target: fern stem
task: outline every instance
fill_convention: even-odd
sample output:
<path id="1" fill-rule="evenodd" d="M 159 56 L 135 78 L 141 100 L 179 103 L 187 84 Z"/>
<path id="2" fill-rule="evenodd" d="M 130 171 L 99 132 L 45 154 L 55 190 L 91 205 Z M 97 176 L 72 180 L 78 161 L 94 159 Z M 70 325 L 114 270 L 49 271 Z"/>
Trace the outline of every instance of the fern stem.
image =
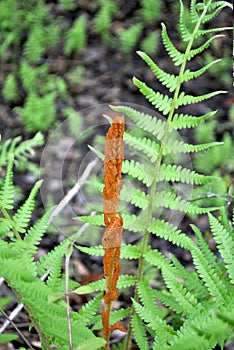
<path id="1" fill-rule="evenodd" d="M 139 260 L 138 273 L 137 282 L 141 281 L 144 271 L 144 264 L 145 260 L 144 256 L 147 248 L 149 235 L 148 228 L 150 224 L 152 216 L 153 206 L 153 201 L 155 194 L 157 182 L 158 175 L 160 168 L 162 160 L 163 154 L 167 140 L 169 130 L 174 114 L 176 107 L 176 102 L 178 98 L 180 91 L 182 83 L 182 78 L 184 73 L 188 58 L 189 53 L 192 47 L 195 36 L 201 24 L 203 17 L 204 17 L 211 2 L 210 0 L 205 7 L 194 29 L 185 51 L 184 59 L 181 65 L 178 79 L 178 83 L 173 96 L 171 107 L 169 112 L 167 121 L 164 133 L 162 139 L 161 144 L 158 155 L 156 161 L 153 179 L 149 196 L 149 204 L 147 210 L 147 217 L 144 234 L 142 242 L 141 252 Z M 132 327 L 130 323 L 125 343 L 124 350 L 129 350 L 131 346 L 132 331 Z M 134 300 L 138 303 L 139 298 L 137 289 L 135 291 Z M 130 321 L 135 312 L 133 306 L 130 313 Z M 182 1 L 180 6 L 183 6 Z"/>

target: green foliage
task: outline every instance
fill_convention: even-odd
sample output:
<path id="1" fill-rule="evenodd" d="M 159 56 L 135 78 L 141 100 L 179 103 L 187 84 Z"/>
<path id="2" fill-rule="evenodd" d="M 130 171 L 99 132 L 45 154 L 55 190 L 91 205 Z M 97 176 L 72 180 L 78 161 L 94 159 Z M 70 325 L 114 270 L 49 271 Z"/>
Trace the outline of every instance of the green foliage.
<path id="1" fill-rule="evenodd" d="M 94 27 L 96 32 L 101 35 L 103 41 L 107 43 L 109 43 L 111 38 L 110 33 L 110 29 L 112 20 L 112 16 L 116 13 L 118 9 L 117 5 L 113 2 L 109 0 L 99 0 L 98 2 L 100 7 L 99 11 L 97 13 L 94 18 Z"/>
<path id="2" fill-rule="evenodd" d="M 1 232 L 0 249 L 1 276 L 5 278 L 9 285 L 23 302 L 26 309 L 30 315 L 34 326 L 39 334 L 44 348 L 49 350 L 52 345 L 60 349 L 67 349 L 69 345 L 69 340 L 67 326 L 66 303 L 62 300 L 65 295 L 65 291 L 61 278 L 61 262 L 67 246 L 71 243 L 69 239 L 64 240 L 54 250 L 43 256 L 36 262 L 34 257 L 42 237 L 46 231 L 50 214 L 48 211 L 44 216 L 30 227 L 30 221 L 35 203 L 35 198 L 40 187 L 41 182 L 36 183 L 25 202 L 13 213 L 15 189 L 13 183 L 13 157 L 9 156 L 9 162 L 7 168 L 6 175 L 0 187 L 0 207 L 2 216 L 0 223 Z M 73 347 L 88 350 L 92 343 L 92 349 L 98 349 L 104 345 L 104 340 L 96 337 L 87 325 L 96 323 L 96 317 L 102 295 L 99 295 L 79 311 L 75 313 L 71 313 L 71 320 L 73 331 Z M 15 339 L 15 335 L 2 335 L 0 341 L 5 342 Z M 46 272 L 50 275 L 45 283 L 38 277 Z M 60 298 L 54 298 L 54 295 L 60 293 Z M 0 304 L 5 301 L 1 299 Z M 8 241 L 4 240 L 7 236 Z"/>
<path id="3" fill-rule="evenodd" d="M 123 245 L 123 256 L 139 259 L 139 267 L 129 329 L 124 349 L 130 349 L 132 332 L 139 349 L 149 349 L 149 339 L 153 339 L 152 348 L 157 350 L 176 349 L 180 350 L 185 349 L 203 350 L 213 349 L 218 343 L 222 348 L 226 341 L 233 338 L 233 328 L 230 316 L 233 312 L 233 230 L 224 212 L 221 221 L 209 214 L 211 233 L 217 243 L 218 255 L 222 257 L 217 263 L 217 257 L 210 249 L 198 228 L 192 226 L 197 238 L 197 243 L 168 221 L 168 210 L 179 211 L 192 215 L 207 213 L 219 209 L 220 203 L 216 206 L 198 205 L 197 201 L 190 202 L 189 197 L 182 195 L 176 184 L 185 184 L 198 185 L 198 192 L 220 180 L 216 173 L 204 172 L 200 173 L 189 169 L 179 154 L 196 152 L 201 157 L 207 152 L 218 152 L 223 144 L 216 142 L 212 135 L 214 122 L 205 122 L 216 113 L 211 111 L 204 115 L 198 116 L 180 113 L 180 107 L 204 101 L 225 91 L 212 91 L 199 96 L 187 95 L 183 84 L 197 78 L 211 68 L 217 61 L 213 60 L 196 71 L 187 69 L 187 62 L 193 60 L 205 50 L 218 35 L 205 39 L 206 34 L 220 32 L 222 28 L 205 30 L 202 25 L 217 15 L 229 3 L 209 1 L 204 3 L 201 9 L 197 6 L 196 1 L 192 0 L 189 10 L 185 10 L 181 1 L 180 20 L 180 36 L 185 48 L 181 53 L 168 37 L 166 26 L 162 24 L 162 39 L 165 48 L 178 70 L 174 75 L 162 70 L 145 52 L 138 52 L 160 83 L 168 89 L 170 94 L 156 91 L 138 78 L 133 77 L 133 83 L 152 105 L 165 116 L 166 120 L 143 112 L 127 106 L 111 106 L 112 110 L 123 114 L 131 120 L 136 127 L 126 131 L 124 139 L 134 157 L 123 161 L 122 173 L 131 181 L 131 186 L 123 185 L 120 198 L 126 209 L 122 213 L 124 230 L 141 233 L 143 237 L 137 250 L 133 252 L 133 244 Z M 193 270 L 189 272 L 173 257 L 169 260 L 160 252 L 149 245 L 151 234 L 164 239 L 190 252 L 193 262 Z M 182 141 L 177 137 L 176 130 L 192 128 L 203 130 L 198 140 L 199 144 L 194 145 Z M 155 290 L 153 286 L 159 281 L 146 279 L 146 263 L 160 272 L 160 290 Z M 78 217 L 81 221 L 97 226 L 104 226 L 103 215 L 99 212 L 94 216 Z M 77 289 L 80 293 L 102 289 L 101 280 Z M 86 248 L 79 248 L 90 255 L 103 255 L 102 249 L 98 247 Z M 127 212 L 129 202 L 136 210 L 137 216 Z M 91 148 L 103 161 L 103 153 L 93 147 Z M 156 303 L 157 298 L 165 306 L 162 310 Z M 223 315 L 230 310 L 228 317 L 224 319 Z M 196 38 L 203 39 L 198 46 Z M 130 40 L 130 45 L 135 45 L 136 41 Z M 125 52 L 131 52 L 129 47 Z M 137 38 L 134 32 L 133 39 Z M 162 182 L 165 187 L 161 189 Z"/>
<path id="4" fill-rule="evenodd" d="M 74 0 L 59 0 L 59 2 L 64 10 L 69 10 L 71 11 L 75 9 L 76 8 L 76 4 Z"/>
<path id="5" fill-rule="evenodd" d="M 85 49 L 86 43 L 86 19 L 84 16 L 80 16 L 75 22 L 72 27 L 67 33 L 66 43 L 65 44 L 65 55 L 69 56 L 72 52 L 76 50 L 76 51 L 80 52 Z"/>
<path id="6" fill-rule="evenodd" d="M 142 31 L 143 27 L 141 23 L 137 23 L 129 28 L 124 30 L 119 33 L 120 47 L 121 51 L 126 54 L 130 53 L 136 45 L 138 41 Z"/>
<path id="7" fill-rule="evenodd" d="M 142 39 L 141 44 L 141 49 L 148 54 L 153 54 L 157 51 L 158 45 L 158 40 L 159 36 L 158 31 L 153 31 L 155 32 L 150 33 L 146 38 Z"/>
<path id="8" fill-rule="evenodd" d="M 55 106 L 54 104 L 55 94 L 51 93 L 41 97 L 34 93 L 30 93 L 27 98 L 23 107 L 15 107 L 15 111 L 20 115 L 25 124 L 26 130 L 29 132 L 34 132 L 40 130 L 47 130 L 55 118 L 56 112 Z"/>
<path id="9" fill-rule="evenodd" d="M 204 29 L 203 25 L 213 18 L 226 6 L 231 7 L 224 1 L 206 1 L 198 3 L 192 0 L 189 10 L 185 10 L 181 0 L 180 23 L 181 47 L 185 47 L 184 52 L 180 52 L 169 38 L 165 25 L 162 26 L 162 42 L 177 69 L 175 74 L 166 73 L 145 52 L 138 52 L 160 83 L 169 90 L 169 94 L 156 91 L 136 77 L 132 80 L 140 92 L 166 119 L 162 119 L 125 106 L 112 106 L 112 110 L 122 113 L 134 123 L 134 127 L 125 134 L 125 141 L 135 157 L 124 160 L 122 171 L 133 186 L 124 185 L 121 194 L 123 224 L 125 231 L 138 233 L 138 244 L 124 244 L 121 248 L 121 259 L 136 259 L 139 265 L 137 276 L 126 274 L 120 276 L 117 286 L 120 290 L 135 286 L 135 294 L 131 308 L 115 310 L 111 314 L 112 325 L 130 315 L 130 324 L 125 343 L 117 348 L 126 350 L 131 348 L 132 333 L 139 349 L 168 350 L 212 350 L 218 343 L 221 347 L 233 338 L 234 294 L 233 290 L 234 276 L 234 235 L 233 224 L 228 219 L 226 212 L 222 209 L 218 218 L 210 212 L 218 208 L 212 205 L 203 205 L 195 200 L 190 203 L 187 193 L 183 194 L 184 184 L 197 186 L 201 190 L 219 180 L 208 172 L 189 169 L 180 154 L 196 152 L 210 152 L 219 147 L 213 136 L 213 124 L 205 121 L 214 115 L 214 111 L 198 117 L 179 113 L 182 106 L 199 103 L 224 91 L 214 91 L 198 96 L 186 94 L 184 83 L 203 75 L 214 63 L 209 63 L 197 71 L 187 70 L 187 63 L 205 50 L 218 35 L 205 39 L 206 34 L 220 32 L 223 28 Z M 0 256 L 1 274 L 25 306 L 40 337 L 43 347 L 47 350 L 53 347 L 64 350 L 69 348 L 69 339 L 65 298 L 65 285 L 62 273 L 62 261 L 68 246 L 74 243 L 72 237 L 63 241 L 51 251 L 36 261 L 34 257 L 48 224 L 50 213 L 46 213 L 35 223 L 31 223 L 36 197 L 42 182 L 37 182 L 20 208 L 15 207 L 13 176 L 14 159 L 26 156 L 33 144 L 18 145 L 19 139 L 3 143 L 2 165 L 8 164 L 5 177 L 0 186 L 0 207 L 2 216 L 0 220 Z M 71 284 L 69 291 L 78 294 L 102 292 L 95 296 L 77 312 L 71 311 L 71 321 L 73 337 L 73 349 L 99 349 L 105 342 L 94 334 L 102 328 L 99 308 L 105 286 L 105 278 L 83 286 Z M 57 94 L 50 90 L 41 95 L 30 86 L 39 81 L 43 71 L 38 71 L 28 63 L 21 68 L 31 74 L 29 80 L 23 79 L 24 88 L 30 92 L 26 99 L 25 106 L 17 109 L 30 132 L 38 129 L 40 125 L 46 130 L 54 119 L 55 111 L 53 102 Z M 196 215 L 207 212 L 212 233 L 217 246 L 216 255 L 210 248 L 199 229 L 192 225 L 196 240 L 170 222 L 170 215 L 180 212 Z M 167 241 L 191 254 L 193 268 L 189 271 L 174 257 L 167 257 L 150 244 L 153 236 Z M 123 52 L 129 53 L 139 38 L 143 27 L 142 23 L 138 23 L 120 34 Z M 177 129 L 202 128 L 197 145 L 188 144 L 177 138 Z M 103 212 L 77 218 L 94 226 L 104 226 Z M 92 255 L 103 256 L 102 246 L 85 247 L 75 246 L 81 251 Z M 40 40 L 32 60 L 39 61 L 45 51 L 40 49 Z M 47 14 L 40 3 L 37 20 L 42 23 Z M 102 160 L 104 153 L 91 147 Z M 204 39 L 203 44 L 193 45 L 197 38 Z M 45 282 L 38 277 L 45 273 L 49 274 Z M 103 185 L 99 179 L 97 188 L 101 193 Z M 33 30 L 29 16 L 26 24 Z M 225 150 L 231 156 L 231 148 L 230 144 Z M 69 54 L 76 49 L 72 44 Z M 145 15 L 145 22 L 152 20 Z M 141 6 L 147 8 L 146 1 Z M 147 272 L 147 265 L 152 273 Z M 6 26 L 12 25 L 6 21 Z"/>
<path id="10" fill-rule="evenodd" d="M 18 99 L 19 98 L 17 88 L 17 83 L 15 77 L 16 76 L 12 73 L 10 73 L 7 77 L 5 81 L 3 91 L 3 95 L 5 99 L 6 100 L 10 102 L 16 102 Z"/>
<path id="11" fill-rule="evenodd" d="M 162 4 L 161 0 L 157 1 L 151 0 L 140 0 L 141 8 L 138 12 L 142 18 L 144 23 L 147 24 L 149 24 L 155 20 L 157 20 L 161 15 L 161 10 Z"/>
<path id="12" fill-rule="evenodd" d="M 34 148 L 40 146 L 44 145 L 44 140 L 43 136 L 39 131 L 33 138 L 25 141 L 21 141 L 23 137 L 19 136 L 18 136 L 13 139 L 9 139 L 5 141 L 1 139 L 0 146 L 0 170 L 3 166 L 7 165 L 10 158 L 13 153 L 14 155 L 15 164 L 18 166 L 20 162 L 25 164 L 29 165 L 29 163 L 28 158 L 33 156 L 35 153 Z"/>

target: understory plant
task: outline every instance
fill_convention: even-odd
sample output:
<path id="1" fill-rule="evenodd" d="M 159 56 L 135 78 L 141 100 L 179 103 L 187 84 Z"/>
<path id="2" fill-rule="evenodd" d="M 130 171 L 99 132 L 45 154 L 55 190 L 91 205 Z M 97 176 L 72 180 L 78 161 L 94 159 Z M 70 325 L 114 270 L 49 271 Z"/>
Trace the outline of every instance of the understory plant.
<path id="1" fill-rule="evenodd" d="M 77 217 L 84 223 L 109 229 L 108 238 L 118 229 L 123 227 L 123 242 L 127 241 L 128 236 L 137 234 L 137 242 L 118 245 L 117 254 L 124 261 L 135 260 L 138 267 L 137 274 L 120 274 L 117 285 L 110 282 L 119 270 L 116 258 L 111 269 L 107 265 L 107 246 L 84 247 L 79 244 L 79 235 L 75 234 L 61 242 L 54 250 L 35 260 L 35 254 L 48 225 L 51 212 L 46 212 L 36 223 L 31 221 L 36 197 L 41 185 L 41 180 L 36 183 L 25 202 L 17 209 L 14 205 L 14 193 L 15 187 L 13 183 L 14 147 L 8 156 L 8 164 L 5 177 L 0 186 L 0 237 L 0 258 L 1 274 L 24 305 L 31 318 L 33 326 L 39 334 L 43 349 L 77 349 L 92 350 L 110 347 L 110 331 L 120 327 L 120 323 L 126 325 L 125 341 L 112 345 L 112 349 L 130 349 L 133 340 L 141 350 L 205 350 L 214 349 L 217 344 L 222 346 L 233 339 L 234 299 L 234 238 L 233 221 L 229 220 L 225 208 L 199 206 L 182 193 L 184 189 L 217 181 L 213 176 L 199 173 L 188 168 L 183 162 L 184 157 L 195 152 L 202 152 L 218 144 L 214 141 L 193 145 L 178 139 L 177 130 L 197 127 L 216 114 L 211 111 L 201 117 L 180 113 L 180 107 L 202 102 L 225 91 L 214 91 L 195 96 L 185 93 L 183 83 L 198 77 L 217 61 L 213 61 L 194 72 L 186 66 L 221 36 L 217 33 L 229 28 L 209 28 L 208 23 L 225 7 L 230 7 L 229 2 L 206 0 L 199 2 L 191 0 L 190 8 L 189 27 L 185 21 L 183 3 L 180 1 L 180 37 L 186 49 L 180 53 L 168 36 L 166 25 L 162 24 L 162 38 L 164 46 L 177 69 L 175 74 L 166 73 L 145 52 L 138 52 L 161 84 L 169 90 L 168 94 L 155 91 L 137 78 L 133 79 L 134 84 L 152 105 L 163 114 L 164 119 L 123 105 L 110 107 L 117 113 L 118 122 L 129 118 L 134 125 L 126 129 L 124 136 L 125 150 L 129 146 L 131 158 L 123 160 L 123 153 L 118 153 L 125 179 L 131 180 L 131 187 L 127 182 L 121 187 L 115 185 L 121 178 L 118 161 L 109 170 L 109 181 L 115 183 L 114 195 L 101 178 L 96 182 L 96 186 L 104 198 L 104 213 L 111 201 L 119 198 L 121 206 L 115 206 L 113 227 L 102 211 L 94 215 Z M 104 256 L 105 277 L 82 287 L 67 277 L 67 267 L 73 247 L 90 255 Z M 174 213 L 203 214 L 208 215 L 210 231 L 217 245 L 216 253 L 212 251 L 197 226 L 192 225 L 188 233 L 181 230 L 177 224 L 170 222 L 170 209 Z M 193 264 L 192 270 L 188 271 L 174 255 L 166 256 L 156 248 L 154 243 L 156 238 L 169 242 L 190 254 Z M 135 288 L 130 307 L 116 309 L 115 298 L 107 298 L 110 287 L 123 293 L 128 287 Z M 90 301 L 75 312 L 69 309 L 69 293 L 90 294 Z M 109 308 L 109 326 L 105 328 L 105 314 L 101 303 L 104 295 L 104 305 Z M 62 273 L 62 258 L 66 258 L 66 277 Z M 107 162 L 107 153 L 98 152 L 98 156 Z M 195 43 L 198 38 L 205 41 L 196 47 Z M 123 129 L 117 135 L 115 140 L 122 138 Z M 45 274 L 49 275 L 44 282 L 39 278 Z M 106 332 L 102 338 L 103 325 Z M 112 147 L 120 147 L 116 142 Z M 147 268 L 154 273 L 148 274 Z"/>

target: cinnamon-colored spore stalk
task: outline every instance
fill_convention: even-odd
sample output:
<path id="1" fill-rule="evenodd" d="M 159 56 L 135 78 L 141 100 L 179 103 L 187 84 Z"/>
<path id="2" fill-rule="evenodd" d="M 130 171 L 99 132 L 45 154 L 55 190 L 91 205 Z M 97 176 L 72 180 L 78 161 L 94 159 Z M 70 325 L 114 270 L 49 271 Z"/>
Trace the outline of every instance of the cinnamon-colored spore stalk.
<path id="1" fill-rule="evenodd" d="M 109 337 L 111 332 L 115 329 L 126 330 L 119 322 L 110 327 L 110 319 L 111 305 L 112 301 L 116 300 L 118 295 L 117 287 L 117 283 L 120 272 L 119 260 L 122 236 L 123 222 L 121 214 L 118 211 L 118 202 L 120 193 L 122 186 L 122 164 L 124 157 L 124 147 L 123 143 L 124 125 L 124 118 L 116 116 L 106 135 L 104 167 L 104 187 L 103 191 L 104 205 L 104 222 L 106 227 L 102 239 L 102 243 L 104 250 L 104 256 L 103 260 L 104 270 L 104 275 L 106 279 L 106 290 L 104 298 L 105 309 L 102 313 L 103 332 L 103 336 L 106 341 L 105 349 L 109 349 Z"/>

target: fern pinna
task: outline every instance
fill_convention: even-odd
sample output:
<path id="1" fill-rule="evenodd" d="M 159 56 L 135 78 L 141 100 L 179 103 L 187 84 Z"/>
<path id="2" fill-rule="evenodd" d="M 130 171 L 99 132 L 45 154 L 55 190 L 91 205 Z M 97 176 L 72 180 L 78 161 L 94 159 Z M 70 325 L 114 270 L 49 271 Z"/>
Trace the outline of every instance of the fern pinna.
<path id="1" fill-rule="evenodd" d="M 187 68 L 189 62 L 206 49 L 221 36 L 217 33 L 230 28 L 226 27 L 222 28 L 205 29 L 210 21 L 225 7 L 230 7 L 229 2 L 208 0 L 201 2 L 191 0 L 188 19 L 182 0 L 180 3 L 180 20 L 179 24 L 181 40 L 185 47 L 185 52 L 180 52 L 169 38 L 166 26 L 162 23 L 162 39 L 164 47 L 178 70 L 178 74 L 171 74 L 162 70 L 145 52 L 138 52 L 162 85 L 169 89 L 170 95 L 155 91 L 144 82 L 134 76 L 133 83 L 151 104 L 166 117 L 165 121 L 125 105 L 111 106 L 112 110 L 121 113 L 134 122 L 136 127 L 125 132 L 124 140 L 130 149 L 145 156 L 145 162 L 133 159 L 124 160 L 122 170 L 126 177 L 134 180 L 134 187 L 124 185 L 119 198 L 135 206 L 138 214 L 134 215 L 126 210 L 122 213 L 125 232 L 123 236 L 124 240 L 126 232 L 138 232 L 144 234 L 139 246 L 121 245 L 121 258 L 138 259 L 138 277 L 122 275 L 118 285 L 124 287 L 132 285 L 136 282 L 136 289 L 130 314 L 130 323 L 125 341 L 119 348 L 126 350 L 131 348 L 132 334 L 140 349 L 145 350 L 151 348 L 155 350 L 173 349 L 212 349 L 218 342 L 221 346 L 232 337 L 233 324 L 231 320 L 233 313 L 232 263 L 233 247 L 233 231 L 228 225 L 227 238 L 231 243 L 227 252 L 223 246 L 221 253 L 226 264 L 221 261 L 216 262 L 216 256 L 210 251 L 199 230 L 193 226 L 197 239 L 197 244 L 179 229 L 167 220 L 168 216 L 159 218 L 157 209 L 160 207 L 192 214 L 208 214 L 212 230 L 214 234 L 214 221 L 217 233 L 218 221 L 209 213 L 217 207 L 203 208 L 189 202 L 189 198 L 183 197 L 177 184 L 202 185 L 211 182 L 214 178 L 193 171 L 173 161 L 173 156 L 177 159 L 183 154 L 203 151 L 219 144 L 214 142 L 196 145 L 174 139 L 175 131 L 180 129 L 195 128 L 213 116 L 215 112 L 210 112 L 198 117 L 179 112 L 181 107 L 207 100 L 226 91 L 215 91 L 196 96 L 186 94 L 183 88 L 183 84 L 204 74 L 215 61 L 194 71 Z M 173 256 L 170 262 L 163 254 L 149 246 L 151 235 L 163 238 L 184 249 L 189 250 L 192 256 L 195 270 L 189 274 Z M 165 289 L 159 291 L 152 288 L 145 275 L 145 264 L 153 266 L 160 270 Z M 99 226 L 104 226 L 103 214 L 90 217 L 78 217 L 82 221 Z M 90 254 L 103 255 L 101 247 L 78 247 L 83 251 Z M 89 285 L 90 292 L 103 288 L 103 281 Z M 156 303 L 157 298 L 165 305 L 164 309 L 159 308 Z M 210 34 L 214 35 L 205 39 Z M 224 316 L 227 311 L 229 316 Z M 220 222 L 222 232 L 223 227 Z"/>

